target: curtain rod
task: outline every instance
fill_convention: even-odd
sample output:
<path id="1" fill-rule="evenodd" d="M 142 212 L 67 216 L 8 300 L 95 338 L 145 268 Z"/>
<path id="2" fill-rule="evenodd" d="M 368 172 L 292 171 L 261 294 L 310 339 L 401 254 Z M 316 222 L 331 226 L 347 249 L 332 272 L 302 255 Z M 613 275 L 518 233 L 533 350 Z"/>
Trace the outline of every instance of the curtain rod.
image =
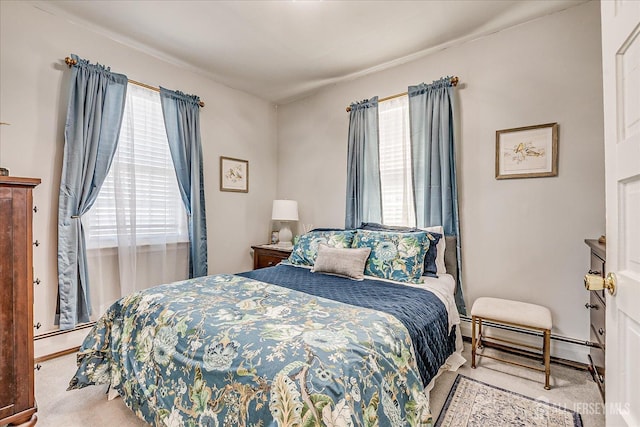
<path id="1" fill-rule="evenodd" d="M 143 87 L 157 92 L 160 92 L 160 88 L 156 87 L 139 82 L 134 80 L 128 79 L 129 83 Z M 70 67 L 77 64 L 76 60 L 69 57 L 66 57 L 64 61 Z M 197 102 L 202 109 L 205 105 L 206 104 L 202 101 Z"/>
<path id="2" fill-rule="evenodd" d="M 408 92 L 404 92 L 402 93 L 401 93 L 385 97 L 378 100 L 378 102 L 382 102 L 397 98 L 408 94 Z M 452 86 L 456 87 L 460 79 L 456 76 L 452 77 L 451 76 L 450 82 Z M 350 112 L 351 110 L 351 106 L 347 106 L 346 108 L 346 112 Z"/>

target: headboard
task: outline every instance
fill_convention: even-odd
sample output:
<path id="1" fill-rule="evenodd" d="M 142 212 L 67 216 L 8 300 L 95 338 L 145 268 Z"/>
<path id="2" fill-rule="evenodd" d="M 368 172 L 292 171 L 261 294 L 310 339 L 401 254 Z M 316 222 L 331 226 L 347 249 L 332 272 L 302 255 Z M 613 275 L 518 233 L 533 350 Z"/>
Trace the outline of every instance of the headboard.
<path id="1" fill-rule="evenodd" d="M 456 236 L 445 236 L 445 245 L 446 243 L 444 262 L 445 260 L 445 266 L 447 273 L 452 275 L 454 278 L 456 283 L 458 283 L 457 258 L 457 240 Z"/>

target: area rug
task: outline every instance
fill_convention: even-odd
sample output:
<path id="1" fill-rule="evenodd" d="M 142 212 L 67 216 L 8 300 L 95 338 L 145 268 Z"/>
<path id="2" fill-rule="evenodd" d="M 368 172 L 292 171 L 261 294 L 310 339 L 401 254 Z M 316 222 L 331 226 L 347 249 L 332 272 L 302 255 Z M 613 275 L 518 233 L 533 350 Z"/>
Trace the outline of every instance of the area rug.
<path id="1" fill-rule="evenodd" d="M 470 427 L 474 426 L 491 427 L 520 426 L 543 427 L 582 427 L 582 422 L 580 414 L 570 410 L 481 382 L 462 375 L 458 375 L 453 385 L 442 410 L 436 422 L 435 427 Z"/>

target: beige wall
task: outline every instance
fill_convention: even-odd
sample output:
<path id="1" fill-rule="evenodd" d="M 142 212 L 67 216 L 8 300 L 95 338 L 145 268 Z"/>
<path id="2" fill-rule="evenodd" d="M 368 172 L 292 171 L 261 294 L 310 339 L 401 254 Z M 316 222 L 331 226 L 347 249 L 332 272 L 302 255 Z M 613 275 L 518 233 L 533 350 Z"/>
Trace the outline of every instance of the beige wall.
<path id="1" fill-rule="evenodd" d="M 209 273 L 246 271 L 252 268 L 250 245 L 265 242 L 270 230 L 269 217 L 276 186 L 276 110 L 274 106 L 254 96 L 226 87 L 200 75 L 125 46 L 90 30 L 40 10 L 25 2 L 1 1 L 0 6 L 0 121 L 12 123 L 0 129 L 0 164 L 11 170 L 11 175 L 42 178 L 42 184 L 35 189 L 34 198 L 39 210 L 34 219 L 34 237 L 43 244 L 34 250 L 34 272 L 43 282 L 35 288 L 35 321 L 44 324 L 38 333 L 52 330 L 57 290 L 56 251 L 57 243 L 57 202 L 64 142 L 63 133 L 70 71 L 62 60 L 73 52 L 91 61 L 109 65 L 113 71 L 124 73 L 131 79 L 199 95 L 207 106 L 200 112 L 208 227 Z M 221 155 L 247 159 L 250 165 L 250 192 L 246 194 L 219 192 L 219 159 Z"/>
<path id="2" fill-rule="evenodd" d="M 589 263 L 588 250 L 582 239 L 597 237 L 605 232 L 602 87 L 599 10 L 599 2 L 590 2 L 471 42 L 431 54 L 421 59 L 328 88 L 302 100 L 278 108 L 278 197 L 299 200 L 301 223 L 312 223 L 316 226 L 344 226 L 344 220 L 348 118 L 344 108 L 350 103 L 377 95 L 381 97 L 405 91 L 408 85 L 431 81 L 446 75 L 458 75 L 462 81 L 459 92 L 460 127 L 457 144 L 464 287 L 468 307 L 480 296 L 502 297 L 542 304 L 550 308 L 554 318 L 554 333 L 584 340 L 588 340 L 588 313 L 584 306 L 589 298 L 580 281 Z M 494 178 L 495 130 L 550 122 L 559 122 L 559 176 L 551 178 L 506 180 L 498 181 Z M 554 353 L 586 362 L 585 348 L 554 343 Z"/>

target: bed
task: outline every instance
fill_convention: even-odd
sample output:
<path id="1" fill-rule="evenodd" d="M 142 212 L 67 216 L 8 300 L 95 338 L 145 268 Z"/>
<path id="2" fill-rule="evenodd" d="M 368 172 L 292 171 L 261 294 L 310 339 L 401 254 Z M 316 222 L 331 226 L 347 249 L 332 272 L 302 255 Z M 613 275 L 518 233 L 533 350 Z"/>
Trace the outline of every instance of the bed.
<path id="1" fill-rule="evenodd" d="M 288 264 L 234 275 L 220 274 L 155 287 L 121 298 L 100 318 L 83 343 L 78 356 L 78 369 L 68 389 L 82 388 L 92 384 L 110 384 L 139 418 L 158 426 L 316 426 L 431 425 L 428 392 L 440 370 L 459 367 L 461 343 L 453 293 L 456 281 L 449 275 L 421 278 L 419 285 L 369 277 L 359 280 L 315 272 L 313 266 Z"/>

